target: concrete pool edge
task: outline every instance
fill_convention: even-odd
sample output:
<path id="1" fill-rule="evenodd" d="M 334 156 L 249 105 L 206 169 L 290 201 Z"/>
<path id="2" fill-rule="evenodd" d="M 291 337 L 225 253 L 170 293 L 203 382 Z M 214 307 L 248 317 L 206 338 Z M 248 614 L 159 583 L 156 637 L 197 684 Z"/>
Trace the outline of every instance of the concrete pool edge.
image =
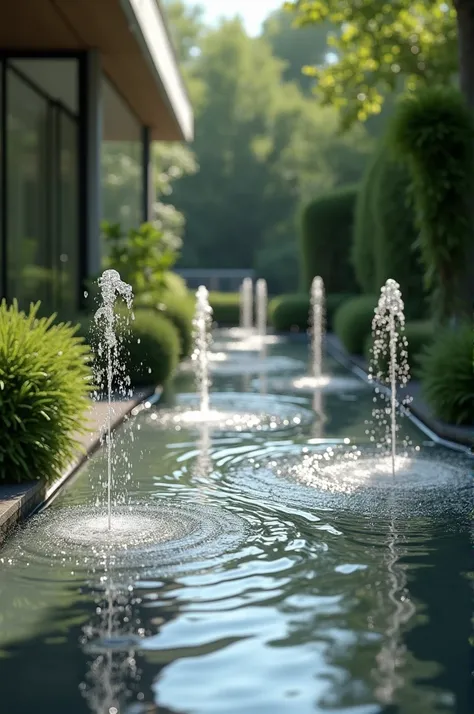
<path id="1" fill-rule="evenodd" d="M 24 520 L 35 511 L 53 499 L 61 489 L 80 469 L 91 455 L 101 447 L 101 433 L 104 422 L 105 402 L 92 402 L 89 419 L 90 430 L 78 438 L 80 446 L 73 460 L 58 479 L 49 485 L 40 480 L 32 483 L 12 484 L 0 485 L 0 545 L 6 538 L 10 530 Z M 131 399 L 114 401 L 114 411 L 112 421 L 112 429 L 114 430 L 121 426 L 135 409 L 147 401 L 160 399 L 162 387 L 150 388 L 137 390 Z"/>

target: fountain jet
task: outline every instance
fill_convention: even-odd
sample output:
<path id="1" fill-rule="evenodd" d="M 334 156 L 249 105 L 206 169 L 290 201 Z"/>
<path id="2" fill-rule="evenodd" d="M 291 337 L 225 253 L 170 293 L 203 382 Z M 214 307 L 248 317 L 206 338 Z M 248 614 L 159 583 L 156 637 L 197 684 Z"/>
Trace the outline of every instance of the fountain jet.
<path id="1" fill-rule="evenodd" d="M 117 338 L 115 330 L 116 320 L 115 307 L 116 299 L 120 296 L 124 299 L 129 310 L 132 308 L 133 298 L 132 286 L 121 280 L 120 274 L 116 270 L 110 269 L 105 271 L 98 280 L 101 296 L 101 304 L 95 314 L 94 319 L 97 324 L 104 323 L 103 342 L 99 347 L 99 352 L 105 346 L 106 358 L 106 375 L 108 406 L 107 415 L 107 495 L 108 529 L 111 530 L 111 502 L 112 480 L 112 436 L 111 431 L 112 409 L 112 387 L 114 372 L 114 365 L 117 360 Z"/>
<path id="2" fill-rule="evenodd" d="M 212 323 L 212 309 L 209 304 L 209 296 L 208 291 L 205 286 L 200 286 L 197 291 L 196 296 L 196 307 L 195 316 L 193 321 L 194 331 L 194 348 L 192 359 L 196 365 L 195 373 L 197 389 L 200 400 L 200 412 L 206 415 L 209 411 L 209 392 L 211 384 L 209 365 L 209 355 L 212 339 L 211 333 Z"/>
<path id="3" fill-rule="evenodd" d="M 311 335 L 312 365 L 312 377 L 317 380 L 322 376 L 322 350 L 324 331 L 324 284 L 321 276 L 317 276 L 312 280 L 311 291 L 311 301 L 310 313 Z"/>
<path id="4" fill-rule="evenodd" d="M 372 324 L 373 345 L 369 376 L 371 380 L 386 386 L 390 395 L 389 422 L 385 441 L 390 445 L 393 476 L 396 472 L 397 430 L 397 417 L 398 401 L 397 394 L 398 386 L 405 387 L 410 379 L 409 367 L 407 357 L 407 344 L 404 332 L 405 321 L 403 300 L 399 284 L 394 279 L 388 279 L 382 288 L 378 304 L 376 308 Z M 380 416 L 380 410 L 375 410 L 374 416 Z M 381 422 L 386 422 L 384 415 Z M 381 414 L 386 414 L 384 409 Z"/>
<path id="5" fill-rule="evenodd" d="M 257 332 L 259 337 L 263 339 L 265 338 L 267 330 L 268 293 L 266 280 L 260 278 L 256 283 L 256 304 Z"/>
<path id="6" fill-rule="evenodd" d="M 252 331 L 253 321 L 253 283 L 251 278 L 247 277 L 242 282 L 240 290 L 240 325 L 243 330 L 248 331 Z"/>

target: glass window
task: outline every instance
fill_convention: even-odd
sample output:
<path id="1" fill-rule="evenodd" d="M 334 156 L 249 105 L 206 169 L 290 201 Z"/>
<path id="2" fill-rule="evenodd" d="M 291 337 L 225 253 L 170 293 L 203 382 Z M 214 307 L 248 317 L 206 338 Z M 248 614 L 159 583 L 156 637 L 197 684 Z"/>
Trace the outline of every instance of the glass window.
<path id="1" fill-rule="evenodd" d="M 7 218 L 7 292 L 10 297 L 16 297 L 23 306 L 40 299 L 45 307 L 53 307 L 53 269 L 51 237 L 47 229 L 48 224 L 49 198 L 47 187 L 47 178 L 50 173 L 48 145 L 48 102 L 8 68 L 7 73 L 7 154 L 6 158 Z"/>
<path id="2" fill-rule="evenodd" d="M 55 253 L 58 280 L 57 289 L 57 304 L 63 309 L 66 314 L 74 311 L 78 298 L 79 266 L 79 257 L 78 244 L 79 240 L 78 223 L 78 158 L 77 153 L 78 131 L 76 121 L 59 109 L 57 120 L 58 163 L 57 190 L 58 237 Z"/>
<path id="3" fill-rule="evenodd" d="M 56 310 L 64 317 L 73 317 L 78 306 L 79 288 L 79 255 L 78 210 L 79 192 L 78 169 L 78 129 L 76 117 L 57 98 L 62 86 L 59 82 L 53 97 L 45 93 L 45 87 L 37 85 L 30 74 L 38 80 L 45 68 L 44 61 L 39 59 L 40 71 L 30 73 L 32 60 L 27 66 L 22 66 L 20 73 L 16 62 L 7 67 L 6 185 L 7 269 L 7 294 L 9 298 L 17 298 L 22 307 L 27 307 L 30 302 L 41 301 L 44 312 Z M 52 82 L 50 89 L 55 90 Z"/>
<path id="4" fill-rule="evenodd" d="M 31 81 L 45 94 L 50 98 L 58 101 L 76 116 L 78 112 L 78 67 L 76 59 L 52 58 L 48 59 L 32 58 L 18 58 L 10 60 L 10 65 L 16 69 Z"/>
<path id="5" fill-rule="evenodd" d="M 102 167 L 102 211 L 103 219 L 113 223 L 119 222 L 125 230 L 139 225 L 143 219 L 143 193 L 142 172 L 143 150 L 140 124 L 125 103 L 107 80 L 102 78 L 103 134 L 101 163 Z"/>

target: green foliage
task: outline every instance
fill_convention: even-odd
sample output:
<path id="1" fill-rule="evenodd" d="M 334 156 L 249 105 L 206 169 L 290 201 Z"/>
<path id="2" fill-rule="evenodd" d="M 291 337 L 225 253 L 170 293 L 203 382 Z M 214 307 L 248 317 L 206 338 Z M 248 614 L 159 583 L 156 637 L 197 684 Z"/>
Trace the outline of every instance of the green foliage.
<path id="1" fill-rule="evenodd" d="M 68 324 L 54 324 L 54 316 L 47 318 L 37 318 L 39 304 L 30 307 L 28 314 L 19 311 L 16 301 L 10 307 L 2 300 L 0 311 L 0 482 L 23 482 L 43 479 L 48 482 L 58 477 L 70 462 L 78 446 L 76 437 L 85 430 L 86 414 L 89 404 L 87 397 L 91 387 L 89 369 L 87 365 L 89 350 L 76 335 L 76 328 Z"/>
<path id="2" fill-rule="evenodd" d="M 433 410 L 436 417 L 445 422 L 471 426 L 474 422 L 474 405 L 473 330 L 472 325 L 468 323 L 454 330 L 447 328 L 437 333 L 435 340 L 425 352 L 421 359 L 421 382 L 422 392 L 427 402 Z"/>
<path id="3" fill-rule="evenodd" d="M 405 326 L 404 334 L 407 342 L 407 357 L 411 372 L 414 376 L 418 376 L 418 370 L 419 360 L 425 349 L 433 343 L 435 336 L 435 326 L 432 321 L 424 320 L 416 320 L 414 321 L 408 321 Z M 367 339 L 366 344 L 365 355 L 368 362 L 371 358 L 371 351 L 373 343 L 371 334 Z"/>
<path id="4" fill-rule="evenodd" d="M 118 223 L 114 224 L 103 222 L 102 227 L 103 234 L 107 247 L 107 256 L 104 262 L 106 268 L 113 268 L 119 272 L 123 280 L 131 285 L 136 294 L 148 290 L 156 290 L 164 287 L 164 276 L 177 260 L 180 241 L 175 235 L 167 233 L 152 223 L 144 223 L 137 229 L 131 229 L 125 234 Z"/>
<path id="5" fill-rule="evenodd" d="M 285 66 L 282 79 L 286 82 L 296 82 L 305 94 L 309 94 L 315 86 L 314 78 L 304 74 L 303 65 L 322 65 L 325 61 L 325 56 L 328 51 L 328 34 L 335 28 L 328 23 L 323 23 L 318 26 L 309 26 L 302 28 L 298 28 L 294 25 L 293 18 L 290 14 L 282 10 L 277 10 L 268 17 L 263 26 L 263 37 L 270 43 L 274 55 L 285 62 Z"/>
<path id="6" fill-rule="evenodd" d="M 193 340 L 192 336 L 193 332 L 193 325 L 194 303 L 192 297 L 188 294 L 184 297 L 167 293 L 163 294 L 144 293 L 135 298 L 134 303 L 134 309 L 154 309 L 159 314 L 169 319 L 178 332 L 180 340 L 180 358 L 188 357 L 192 353 Z"/>
<path id="7" fill-rule="evenodd" d="M 344 0 L 289 0 L 284 4 L 287 8 L 296 12 L 296 21 L 303 26 L 331 22 L 342 30 L 328 39 L 337 61 L 309 68 L 307 73 L 317 81 L 317 90 L 324 103 L 338 107 L 342 113 L 343 126 L 347 126 L 356 121 L 363 121 L 370 115 L 379 113 L 385 93 L 396 89 L 402 82 L 408 90 L 435 82 L 450 83 L 457 70 L 458 52 L 456 26 L 456 14 L 451 2 L 440 0 L 398 0 L 391 2 L 384 0 L 361 0 L 355 4 Z"/>
<path id="8" fill-rule="evenodd" d="M 381 141 L 378 150 L 378 159 L 373 173 L 371 186 L 373 207 L 375 251 L 375 289 L 377 293 L 389 278 L 395 279 L 400 285 L 405 305 L 405 314 L 408 319 L 417 319 L 426 316 L 427 308 L 424 286 L 424 277 L 418 245 L 418 232 L 415 227 L 414 213 L 408 190 L 410 182 L 408 171 L 398 160 L 391 157 L 385 141 Z"/>
<path id="9" fill-rule="evenodd" d="M 310 308 L 310 298 L 308 293 L 297 293 L 291 294 L 281 295 L 272 299 L 269 304 L 269 315 L 270 321 L 275 330 L 279 332 L 283 332 L 306 331 L 309 326 Z M 334 293 L 326 295 L 326 330 L 331 331 L 333 327 L 333 319 L 335 313 L 342 303 L 355 296 L 347 293 Z"/>
<path id="10" fill-rule="evenodd" d="M 299 203 L 348 182 L 359 180 L 371 144 L 362 126 L 343 136 L 339 135 L 337 112 L 331 108 L 321 108 L 295 84 L 284 82 L 286 57 L 282 53 L 291 49 L 288 43 L 281 47 L 281 60 L 273 55 L 270 39 L 249 37 L 239 20 L 223 21 L 217 28 L 209 28 L 197 40 L 200 52 L 186 60 L 186 67 L 204 88 L 196 109 L 196 134 L 193 146 L 200 169 L 199 174 L 186 176 L 174 184 L 173 201 L 187 218 L 181 265 L 188 267 L 253 268 L 273 282 L 276 290 L 293 290 L 296 262 L 294 218 Z M 280 281 L 276 273 L 286 267 L 284 278 Z M 182 31 L 186 23 L 174 16 Z"/>
<path id="11" fill-rule="evenodd" d="M 131 381 L 134 386 L 144 386 L 163 385 L 172 375 L 178 364 L 180 351 L 180 340 L 178 332 L 172 323 L 166 317 L 159 315 L 155 309 L 137 309 L 133 320 L 117 320 L 117 329 L 119 338 L 123 346 L 121 350 L 121 359 L 124 365 L 124 373 L 130 375 Z"/>
<path id="12" fill-rule="evenodd" d="M 303 211 L 301 223 L 303 281 L 305 288 L 309 290 L 312 280 L 317 274 L 323 278 L 325 286 L 327 292 L 355 292 L 356 288 L 354 272 L 349 259 L 349 253 L 353 232 L 354 212 L 357 195 L 357 188 L 349 187 L 318 198 L 307 205 Z"/>
<path id="13" fill-rule="evenodd" d="M 346 350 L 351 354 L 356 355 L 364 355 L 367 339 L 371 332 L 374 313 L 378 300 L 376 296 L 368 295 L 357 296 L 343 303 L 336 312 L 334 318 L 334 331 L 341 341 Z"/>
<path id="14" fill-rule="evenodd" d="M 172 271 L 166 271 L 163 276 L 163 291 L 164 295 L 169 294 L 173 296 L 185 299 L 189 296 L 187 285 L 185 280 L 178 274 Z"/>
<path id="15" fill-rule="evenodd" d="M 255 268 L 258 275 L 267 281 L 269 293 L 277 294 L 297 287 L 299 282 L 300 263 L 296 241 L 296 236 L 291 239 L 287 236 L 282 236 L 281 242 L 276 240 L 263 247 L 257 254 L 255 260 Z"/>
<path id="16" fill-rule="evenodd" d="M 365 175 L 357 201 L 355 226 L 352 248 L 352 259 L 358 282 L 364 291 L 368 293 L 378 292 L 388 278 L 393 278 L 400 284 L 405 303 L 406 315 L 408 319 L 416 319 L 424 317 L 427 311 L 423 273 L 417 241 L 418 233 L 414 224 L 414 216 L 408 191 L 410 179 L 407 169 L 390 155 L 386 140 L 381 140 Z"/>
<path id="17" fill-rule="evenodd" d="M 235 326 L 239 325 L 240 319 L 240 293 L 209 292 L 209 302 L 213 312 L 213 320 L 218 323 L 219 326 Z"/>
<path id="18" fill-rule="evenodd" d="M 285 332 L 306 331 L 308 327 L 310 300 L 308 293 L 281 295 L 272 299 L 269 304 L 269 311 L 270 321 L 274 329 L 278 332 Z"/>
<path id="19" fill-rule="evenodd" d="M 394 118 L 390 136 L 394 151 L 405 159 L 409 167 L 412 179 L 417 223 L 420 233 L 419 245 L 426 272 L 427 286 L 433 293 L 433 304 L 437 318 L 446 321 L 459 314 L 471 315 L 472 309 L 471 296 L 467 283 L 472 276 L 466 274 L 474 238 L 472 200 L 474 193 L 474 119 L 461 94 L 453 89 L 434 87 L 406 97 L 399 105 Z"/>
<path id="20" fill-rule="evenodd" d="M 353 236 L 351 248 L 351 260 L 355 273 L 357 283 L 364 293 L 372 293 L 377 291 L 375 272 L 375 210 L 373 197 L 375 182 L 380 157 L 379 152 L 375 153 L 364 174 L 359 190 L 356 201 Z"/>

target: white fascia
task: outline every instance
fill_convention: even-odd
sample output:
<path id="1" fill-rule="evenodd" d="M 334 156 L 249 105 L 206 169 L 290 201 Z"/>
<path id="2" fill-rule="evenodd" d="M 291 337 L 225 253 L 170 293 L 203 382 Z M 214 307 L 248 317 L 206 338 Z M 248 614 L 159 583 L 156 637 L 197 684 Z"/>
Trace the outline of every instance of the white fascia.
<path id="1" fill-rule="evenodd" d="M 167 102 L 179 126 L 184 140 L 191 141 L 193 137 L 194 127 L 193 110 L 182 78 L 179 70 L 175 53 L 157 0 L 120 0 L 121 4 L 138 39 L 146 56 L 149 60 L 159 82 L 165 93 Z"/>

